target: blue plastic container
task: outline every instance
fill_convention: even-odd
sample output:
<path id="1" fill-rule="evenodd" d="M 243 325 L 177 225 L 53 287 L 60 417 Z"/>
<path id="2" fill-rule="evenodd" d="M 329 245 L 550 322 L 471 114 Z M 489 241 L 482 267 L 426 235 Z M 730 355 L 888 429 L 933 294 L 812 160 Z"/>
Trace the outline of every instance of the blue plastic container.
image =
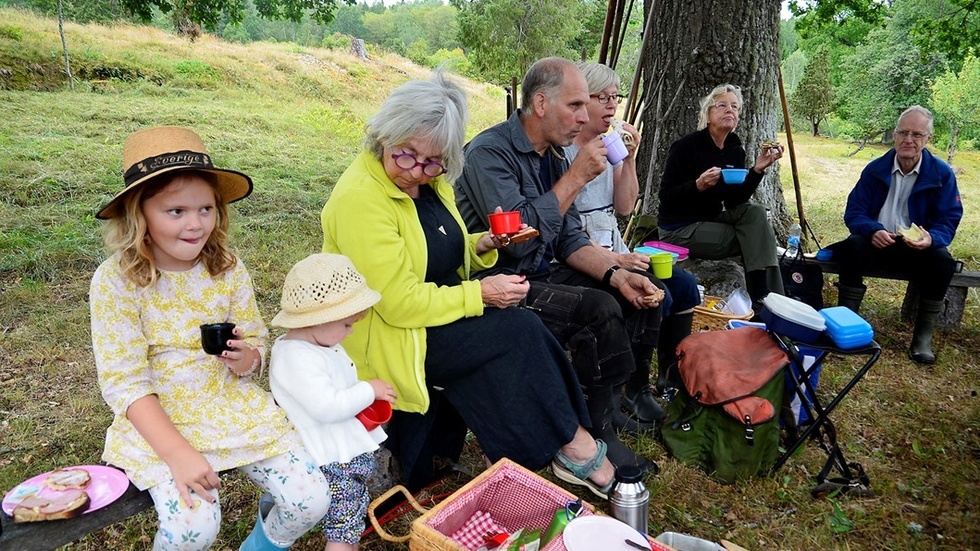
<path id="1" fill-rule="evenodd" d="M 671 255 L 675 263 L 680 259 L 679 254 L 675 252 L 657 248 L 649 246 L 637 246 L 633 252 L 643 254 L 650 256 L 661 253 L 666 253 Z"/>
<path id="2" fill-rule="evenodd" d="M 870 324 L 859 315 L 848 308 L 843 306 L 825 308 L 819 311 L 826 322 L 826 331 L 837 347 L 847 350 L 868 346 L 873 340 L 874 332 Z"/>

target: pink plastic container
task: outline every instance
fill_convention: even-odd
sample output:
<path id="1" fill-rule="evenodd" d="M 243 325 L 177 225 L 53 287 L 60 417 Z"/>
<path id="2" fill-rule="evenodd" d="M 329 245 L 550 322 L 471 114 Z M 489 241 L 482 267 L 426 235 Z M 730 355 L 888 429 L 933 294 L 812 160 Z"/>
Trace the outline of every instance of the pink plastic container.
<path id="1" fill-rule="evenodd" d="M 687 259 L 689 255 L 689 250 L 688 248 L 660 241 L 648 241 L 643 244 L 646 246 L 656 248 L 665 251 L 675 253 L 678 255 L 678 261 L 682 261 Z"/>

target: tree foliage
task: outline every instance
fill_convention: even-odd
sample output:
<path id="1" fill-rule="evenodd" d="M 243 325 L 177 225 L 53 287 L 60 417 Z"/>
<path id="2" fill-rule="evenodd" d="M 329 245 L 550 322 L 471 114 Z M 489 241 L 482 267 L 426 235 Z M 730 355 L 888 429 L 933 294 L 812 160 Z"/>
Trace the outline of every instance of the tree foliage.
<path id="1" fill-rule="evenodd" d="M 80 23 L 110 23 L 120 19 L 120 15 L 123 11 L 119 0 L 73 0 L 62 4 L 63 17 L 68 20 Z M 59 0 L 0 0 L 0 6 L 8 5 L 30 9 L 36 12 L 53 17 L 57 16 Z"/>
<path id="2" fill-rule="evenodd" d="M 813 137 L 819 135 L 819 124 L 834 110 L 834 90 L 829 77 L 829 55 L 825 50 L 814 55 L 805 68 L 803 75 L 790 100 L 790 106 L 797 115 L 802 116 L 810 123 Z"/>
<path id="3" fill-rule="evenodd" d="M 860 128 L 861 143 L 882 134 L 886 141 L 891 141 L 889 131 L 902 110 L 913 104 L 928 105 L 929 81 L 945 71 L 947 62 L 941 54 L 924 52 L 909 39 L 910 28 L 915 25 L 916 19 L 911 17 L 913 4 L 898 2 L 884 27 L 872 30 L 855 52 L 841 63 L 841 82 L 837 88 L 841 115 Z"/>
<path id="4" fill-rule="evenodd" d="M 363 14 L 362 24 L 366 32 L 362 37 L 369 42 L 381 45 L 384 49 L 409 57 L 416 62 L 421 54 L 426 56 L 440 49 L 452 49 L 458 46 L 457 37 L 457 10 L 453 7 L 437 1 L 409 4 L 397 4 L 382 12 L 367 12 Z M 413 55 L 408 55 L 411 50 Z"/>
<path id="5" fill-rule="evenodd" d="M 188 20 L 201 25 L 207 29 L 214 30 L 223 16 L 230 22 L 236 24 L 242 21 L 246 12 L 246 0 L 122 0 L 123 6 L 143 21 L 151 21 L 154 7 L 165 13 L 177 16 L 185 16 Z M 356 0 L 254 0 L 256 10 L 265 19 L 282 19 L 298 22 L 307 14 L 320 23 L 327 24 L 332 20 L 339 1 L 352 5 Z"/>
<path id="6" fill-rule="evenodd" d="M 458 11 L 459 37 L 461 42 L 469 51 L 476 70 L 487 80 L 501 84 L 509 83 L 512 77 L 521 77 L 536 59 L 554 55 L 577 59 L 578 55 L 571 46 L 583 30 L 587 4 L 578 0 L 450 0 Z"/>
<path id="7" fill-rule="evenodd" d="M 822 30 L 854 21 L 859 21 L 872 27 L 883 27 L 891 7 L 910 14 L 916 14 L 914 23 L 909 28 L 910 34 L 921 51 L 931 52 L 936 51 L 958 64 L 980 44 L 980 0 L 897 0 L 893 2 L 885 2 L 878 0 L 792 0 L 789 4 L 790 11 L 800 19 L 796 29 L 804 36 L 819 34 Z M 902 9 L 902 4 L 906 4 L 906 9 Z"/>
<path id="8" fill-rule="evenodd" d="M 952 164 L 959 136 L 963 129 L 970 126 L 980 126 L 980 59 L 971 55 L 965 59 L 959 74 L 950 71 L 939 76 L 932 84 L 932 105 L 938 118 L 947 124 L 950 132 L 948 148 L 948 162 Z"/>

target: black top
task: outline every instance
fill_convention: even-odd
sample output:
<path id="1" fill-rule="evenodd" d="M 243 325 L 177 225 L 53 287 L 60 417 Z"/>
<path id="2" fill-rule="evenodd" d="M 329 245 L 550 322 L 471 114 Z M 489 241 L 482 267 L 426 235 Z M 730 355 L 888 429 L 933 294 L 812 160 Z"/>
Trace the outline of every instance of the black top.
<path id="1" fill-rule="evenodd" d="M 445 286 L 459 285 L 461 281 L 458 271 L 463 262 L 464 246 L 464 238 L 459 226 L 449 211 L 440 201 L 434 190 L 429 185 L 419 185 L 420 197 L 414 200 L 419 219 L 426 239 L 428 260 L 425 281 Z"/>
<path id="2" fill-rule="evenodd" d="M 706 128 L 689 134 L 677 140 L 671 145 L 667 157 L 659 195 L 660 201 L 658 220 L 659 227 L 672 230 L 700 221 L 714 220 L 722 211 L 723 205 L 729 209 L 749 201 L 764 176 L 750 169 L 744 183 L 740 185 L 727 184 L 721 179 L 713 187 L 702 192 L 697 190 L 696 179 L 709 168 L 746 168 L 746 153 L 738 136 L 733 133 L 728 134 L 723 148 L 718 149 Z"/>

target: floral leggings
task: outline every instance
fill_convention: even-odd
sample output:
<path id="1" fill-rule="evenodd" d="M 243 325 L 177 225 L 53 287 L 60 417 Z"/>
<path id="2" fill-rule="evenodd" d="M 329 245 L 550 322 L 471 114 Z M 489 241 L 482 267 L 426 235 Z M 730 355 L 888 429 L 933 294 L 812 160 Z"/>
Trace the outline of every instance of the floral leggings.
<path id="1" fill-rule="evenodd" d="M 275 504 L 265 517 L 262 526 L 269 541 L 280 547 L 288 547 L 318 522 L 330 507 L 330 493 L 327 481 L 305 448 L 296 450 L 237 468 L 272 497 Z M 160 526 L 153 543 L 153 551 L 198 550 L 208 549 L 215 542 L 220 528 L 221 513 L 217 490 L 209 491 L 217 499 L 213 505 L 191 493 L 195 506 L 192 510 L 184 504 L 172 478 L 167 482 L 148 488 L 158 514 Z"/>

